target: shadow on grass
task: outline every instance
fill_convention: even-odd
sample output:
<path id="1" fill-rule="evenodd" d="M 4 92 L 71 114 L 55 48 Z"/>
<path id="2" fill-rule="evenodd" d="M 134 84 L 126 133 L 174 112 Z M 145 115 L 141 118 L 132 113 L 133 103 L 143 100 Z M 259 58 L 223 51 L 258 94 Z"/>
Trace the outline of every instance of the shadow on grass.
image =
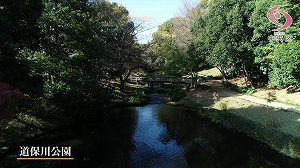
<path id="1" fill-rule="evenodd" d="M 25 113 L 20 113 L 14 118 L 10 120 L 5 120 L 1 121 L 0 126 L 0 159 L 13 151 L 18 150 L 20 146 L 24 145 L 33 144 L 39 141 L 43 138 L 47 136 L 48 134 L 53 133 L 65 127 L 71 123 L 75 122 L 75 119 L 71 118 L 70 117 L 68 121 L 66 116 L 56 114 L 57 112 L 47 114 L 45 111 L 41 112 L 29 112 Z"/>
<path id="2" fill-rule="evenodd" d="M 281 110 L 271 109 L 266 113 L 266 107 L 259 107 L 251 106 L 249 107 L 234 109 L 230 109 L 226 111 L 221 111 L 214 109 L 199 109 L 198 114 L 224 126 L 244 133 L 253 138 L 263 142 L 267 144 L 281 153 L 288 156 L 299 159 L 300 157 L 300 130 L 299 132 L 300 123 L 294 118 L 300 115 L 290 112 L 286 112 Z"/>
<path id="3" fill-rule="evenodd" d="M 238 106 L 238 108 L 225 110 L 226 111 L 219 111 L 219 110 L 210 108 L 214 103 L 213 96 L 206 96 L 210 93 L 216 91 L 223 86 L 214 85 L 210 92 L 206 92 L 201 89 L 194 93 L 193 97 L 186 100 L 184 106 L 191 107 L 200 115 L 209 119 L 217 123 L 220 123 L 226 127 L 235 129 L 237 131 L 246 133 L 249 136 L 263 142 L 267 144 L 278 151 L 288 156 L 295 158 L 300 158 L 300 122 L 297 120 L 300 118 L 300 114 L 268 107 L 261 105 L 245 106 Z M 238 92 L 231 92 L 230 96 L 238 95 Z M 229 97 L 227 93 L 227 95 L 222 95 L 222 92 L 220 97 Z"/>

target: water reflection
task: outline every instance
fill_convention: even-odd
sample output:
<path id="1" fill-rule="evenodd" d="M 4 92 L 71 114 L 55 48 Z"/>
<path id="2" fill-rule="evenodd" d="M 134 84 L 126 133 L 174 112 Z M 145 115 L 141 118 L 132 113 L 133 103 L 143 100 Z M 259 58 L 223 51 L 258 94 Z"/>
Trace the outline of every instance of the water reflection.
<path id="1" fill-rule="evenodd" d="M 163 107 L 163 105 L 154 104 L 150 104 L 142 107 L 136 108 L 136 112 L 138 116 L 137 126 L 135 130 L 135 133 L 133 137 L 133 141 L 135 142 L 136 149 L 131 155 L 131 167 L 138 167 L 136 168 L 145 167 L 183 167 L 181 168 L 188 167 L 184 157 L 183 153 L 183 148 L 177 144 L 175 140 L 174 141 L 170 141 L 166 143 L 160 140 L 161 134 L 167 131 L 163 123 L 158 120 L 157 116 Z"/>
<path id="2" fill-rule="evenodd" d="M 195 114 L 191 113 L 188 109 L 166 105 L 159 104 L 160 95 L 153 95 L 149 104 L 143 107 L 123 108 L 116 109 L 112 111 L 105 117 L 94 122 L 74 126 L 62 131 L 58 134 L 50 137 L 36 146 L 59 146 L 70 145 L 72 148 L 72 154 L 75 159 L 73 162 L 60 161 L 36 162 L 19 162 L 13 157 L 8 157 L 0 163 L 0 167 L 46 167 L 61 168 L 74 167 L 83 168 L 87 167 L 122 168 L 130 167 L 134 168 L 163 167 L 169 168 L 176 167 L 182 168 L 189 167 L 238 167 L 297 167 L 299 162 L 281 155 L 277 152 L 268 148 L 263 144 L 255 141 L 242 134 L 237 133 L 224 129 L 219 126 L 214 124 L 207 120 L 198 118 Z M 64 139 L 60 138 L 66 133 L 71 134 L 72 138 Z M 14 155 L 19 155 L 17 151 Z"/>

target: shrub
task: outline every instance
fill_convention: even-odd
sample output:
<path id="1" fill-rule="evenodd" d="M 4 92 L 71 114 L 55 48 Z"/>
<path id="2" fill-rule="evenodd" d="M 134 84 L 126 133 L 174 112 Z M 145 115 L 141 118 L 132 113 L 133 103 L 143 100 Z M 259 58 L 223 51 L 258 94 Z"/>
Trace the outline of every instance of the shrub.
<path id="1" fill-rule="evenodd" d="M 223 111 L 224 110 L 228 110 L 228 103 L 223 101 L 219 101 L 221 102 L 217 102 L 217 104 L 216 104 L 219 109 Z"/>
<path id="2" fill-rule="evenodd" d="M 79 116 L 94 113 L 101 108 L 105 108 L 105 105 L 108 105 L 112 96 L 109 88 L 102 88 L 101 84 L 96 85 L 91 79 L 91 81 L 87 81 L 83 84 L 76 81 L 59 81 L 56 83 L 49 82 L 45 82 L 44 87 L 45 96 L 50 102 L 59 107 L 73 111 L 74 116 Z"/>
<path id="3" fill-rule="evenodd" d="M 18 89 L 13 89 L 13 87 L 8 84 L 4 83 L 0 83 L 0 108 L 3 108 L 16 106 L 16 104 L 18 100 L 26 98 L 26 96 Z"/>
<path id="4" fill-rule="evenodd" d="M 300 83 L 300 47 L 299 49 L 300 42 L 289 42 L 291 43 L 284 44 L 280 44 L 279 47 L 275 48 L 274 52 L 272 53 L 274 57 L 273 62 L 272 60 L 271 66 L 272 70 L 269 75 L 269 86 L 274 87 L 281 88 L 292 85 L 296 85 Z"/>
<path id="5" fill-rule="evenodd" d="M 246 88 L 240 88 L 239 91 L 244 94 L 252 95 L 255 90 L 255 88 L 253 87 L 250 87 Z"/>
<path id="6" fill-rule="evenodd" d="M 144 92 L 146 94 L 150 94 L 154 92 L 152 91 L 151 87 L 142 87 L 144 88 L 140 88 L 139 90 Z"/>
<path id="7" fill-rule="evenodd" d="M 245 94 L 247 94 L 251 95 L 255 90 L 255 89 L 254 87 L 240 88 L 235 84 L 233 84 L 227 81 L 222 81 L 223 85 L 227 88 L 231 90 Z"/>
<path id="8" fill-rule="evenodd" d="M 240 92 L 239 87 L 238 86 L 227 81 L 222 81 L 223 85 L 229 89 L 235 91 Z"/>
<path id="9" fill-rule="evenodd" d="M 166 93 L 166 89 L 162 88 L 158 88 L 154 91 L 157 93 Z"/>
<path id="10" fill-rule="evenodd" d="M 118 99 L 116 102 L 118 106 L 128 106 L 143 105 L 148 103 L 149 99 L 149 97 L 147 95 L 143 94 L 130 94 L 122 96 L 122 98 Z"/>
<path id="11" fill-rule="evenodd" d="M 182 90 L 180 90 L 174 89 L 176 90 L 172 90 L 169 94 L 170 100 L 176 102 L 185 97 L 186 97 L 186 92 Z"/>
<path id="12" fill-rule="evenodd" d="M 221 115 L 220 115 L 218 111 L 211 111 L 209 116 L 212 121 L 216 123 L 219 123 L 223 121 L 223 119 Z"/>

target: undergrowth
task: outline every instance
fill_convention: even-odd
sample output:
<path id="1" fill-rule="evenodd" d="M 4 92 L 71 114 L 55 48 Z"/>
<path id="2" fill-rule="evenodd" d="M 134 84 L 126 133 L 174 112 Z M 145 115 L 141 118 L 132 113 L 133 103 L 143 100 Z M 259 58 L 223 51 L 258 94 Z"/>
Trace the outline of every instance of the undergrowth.
<path id="1" fill-rule="evenodd" d="M 255 89 L 254 87 L 250 87 L 242 88 L 239 87 L 235 84 L 229 83 L 231 82 L 225 81 L 223 80 L 222 82 L 225 87 L 231 90 L 244 94 L 252 95 L 255 90 Z"/>

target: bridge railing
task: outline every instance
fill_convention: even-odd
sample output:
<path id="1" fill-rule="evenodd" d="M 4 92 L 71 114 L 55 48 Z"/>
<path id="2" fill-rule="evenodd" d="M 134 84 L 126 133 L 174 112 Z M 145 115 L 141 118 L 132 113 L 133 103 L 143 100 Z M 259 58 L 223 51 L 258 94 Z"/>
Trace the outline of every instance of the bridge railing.
<path id="1" fill-rule="evenodd" d="M 131 82 L 147 82 L 148 81 L 148 77 L 146 76 L 139 76 L 135 77 L 130 77 L 129 80 Z"/>
<path id="2" fill-rule="evenodd" d="M 181 77 L 173 77 L 169 76 L 165 77 L 159 76 L 138 76 L 134 77 L 130 77 L 129 80 L 131 82 L 137 82 L 135 83 L 142 82 L 169 82 L 174 83 L 179 82 L 192 83 L 192 79 L 191 78 Z"/>

